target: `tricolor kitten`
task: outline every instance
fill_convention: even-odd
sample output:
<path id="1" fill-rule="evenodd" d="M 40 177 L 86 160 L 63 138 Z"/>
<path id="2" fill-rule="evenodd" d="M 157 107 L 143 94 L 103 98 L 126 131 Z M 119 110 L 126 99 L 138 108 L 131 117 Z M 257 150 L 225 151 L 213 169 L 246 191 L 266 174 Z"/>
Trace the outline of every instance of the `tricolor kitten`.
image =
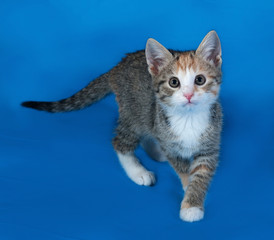
<path id="1" fill-rule="evenodd" d="M 140 143 L 152 158 L 159 161 L 168 160 L 180 177 L 185 191 L 185 195 L 181 205 L 180 216 L 184 221 L 198 221 L 204 217 L 204 199 L 211 179 L 217 166 L 218 160 L 222 119 L 221 107 L 218 98 L 221 81 L 221 48 L 220 41 L 215 31 L 211 31 L 206 36 L 196 51 L 170 51 L 152 38 L 147 41 L 146 50 L 128 54 L 119 64 L 109 71 L 96 79 L 83 89 L 69 98 L 54 102 L 23 102 L 23 106 L 51 112 L 63 112 L 81 109 L 97 101 L 113 91 L 116 95 L 120 114 L 113 145 L 121 164 L 129 178 L 137 184 L 148 186 L 153 185 L 156 181 L 155 176 L 142 165 L 134 154 L 136 148 Z"/>

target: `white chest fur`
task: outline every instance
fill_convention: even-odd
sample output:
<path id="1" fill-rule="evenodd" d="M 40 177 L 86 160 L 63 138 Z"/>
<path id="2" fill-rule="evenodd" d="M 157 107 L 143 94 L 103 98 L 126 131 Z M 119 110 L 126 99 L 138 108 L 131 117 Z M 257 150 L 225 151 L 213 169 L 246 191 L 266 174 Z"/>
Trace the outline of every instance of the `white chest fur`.
<path id="1" fill-rule="evenodd" d="M 200 142 L 199 140 L 201 136 L 204 132 L 208 126 L 210 113 L 209 108 L 203 108 L 205 109 L 200 109 L 196 111 L 190 111 L 178 112 L 169 114 L 169 118 L 171 130 L 176 137 L 176 142 L 180 143 L 182 149 L 180 153 L 183 157 L 190 157 L 198 150 Z"/>

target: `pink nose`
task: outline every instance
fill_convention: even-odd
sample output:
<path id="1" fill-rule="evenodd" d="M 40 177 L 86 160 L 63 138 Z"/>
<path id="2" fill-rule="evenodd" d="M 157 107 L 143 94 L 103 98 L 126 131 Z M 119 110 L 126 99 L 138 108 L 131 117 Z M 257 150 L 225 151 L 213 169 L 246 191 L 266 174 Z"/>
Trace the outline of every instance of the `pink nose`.
<path id="1" fill-rule="evenodd" d="M 194 94 L 192 93 L 187 93 L 183 95 L 188 99 L 189 103 Z"/>

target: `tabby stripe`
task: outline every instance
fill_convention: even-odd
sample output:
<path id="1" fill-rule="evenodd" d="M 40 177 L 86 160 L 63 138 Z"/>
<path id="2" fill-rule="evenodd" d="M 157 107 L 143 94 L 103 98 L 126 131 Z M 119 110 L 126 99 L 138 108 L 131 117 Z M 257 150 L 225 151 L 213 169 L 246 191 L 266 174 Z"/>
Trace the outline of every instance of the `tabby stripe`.
<path id="1" fill-rule="evenodd" d="M 160 101 L 161 99 L 162 101 L 166 98 L 168 97 L 164 95 L 160 97 Z"/>
<path id="2" fill-rule="evenodd" d="M 161 80 L 158 84 L 157 91 L 155 92 L 159 93 L 160 89 L 160 86 L 166 82 L 162 80 L 162 82 Z"/>

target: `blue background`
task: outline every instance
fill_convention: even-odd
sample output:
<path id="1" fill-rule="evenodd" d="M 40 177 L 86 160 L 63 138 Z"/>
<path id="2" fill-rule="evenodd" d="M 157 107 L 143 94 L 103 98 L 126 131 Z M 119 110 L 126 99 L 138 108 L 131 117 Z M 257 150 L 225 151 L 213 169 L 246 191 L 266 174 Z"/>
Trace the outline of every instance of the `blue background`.
<path id="1" fill-rule="evenodd" d="M 274 163 L 273 159 L 274 133 L 273 121 L 274 117 L 274 81 L 273 76 L 274 32 L 273 1 L 221 1 L 217 0 L 171 1 L 113 1 L 107 0 L 87 1 L 53 0 L 43 1 L 27 0 L 23 1 L 1 0 L 0 7 L 0 178 L 0 239 L 99 239 L 269 239 L 274 238 Z M 154 162 L 139 148 L 137 154 L 148 168 L 157 174 L 158 181 L 154 187 L 139 187 L 128 179 L 119 164 L 111 143 L 118 115 L 117 106 L 113 95 L 85 110 L 61 114 L 50 114 L 20 107 L 20 102 L 28 100 L 57 100 L 70 96 L 88 84 L 93 79 L 115 66 L 126 53 L 143 49 L 148 38 L 152 36 L 168 48 L 184 50 L 195 49 L 209 30 L 216 30 L 221 40 L 223 53 L 223 82 L 221 96 L 224 112 L 224 125 L 220 166 L 207 196 L 205 218 L 201 222 L 189 224 L 179 220 L 179 209 L 183 193 L 180 182 L 173 169 L 166 163 Z"/>

